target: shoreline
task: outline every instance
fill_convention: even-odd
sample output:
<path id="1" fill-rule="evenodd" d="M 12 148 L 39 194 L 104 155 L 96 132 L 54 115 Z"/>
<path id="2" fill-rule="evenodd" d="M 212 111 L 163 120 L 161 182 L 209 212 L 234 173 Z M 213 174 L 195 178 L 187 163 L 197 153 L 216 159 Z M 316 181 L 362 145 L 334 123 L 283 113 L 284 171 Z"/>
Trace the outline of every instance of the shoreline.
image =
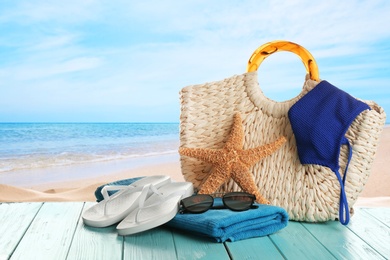
<path id="1" fill-rule="evenodd" d="M 95 201 L 94 192 L 98 186 L 114 181 L 135 177 L 157 175 L 167 175 L 176 181 L 185 181 L 181 173 L 179 155 L 178 153 L 174 153 L 124 159 L 104 162 L 99 162 L 66 166 L 27 170 L 22 170 L 14 172 L 0 173 L 0 202 L 65 201 Z M 390 127 L 385 127 L 382 133 L 370 177 L 354 207 L 390 207 L 390 163 L 388 159 L 388 154 L 390 154 Z"/>
<path id="2" fill-rule="evenodd" d="M 185 181 L 181 174 L 178 154 L 170 154 L 168 155 L 149 156 L 141 158 L 133 158 L 108 162 L 90 163 L 82 165 L 76 165 L 64 167 L 56 167 L 34 170 L 35 176 L 29 175 L 24 171 L 16 177 L 11 177 L 5 182 L 0 180 L 0 202 L 32 202 L 55 201 L 96 201 L 94 194 L 96 188 L 107 183 L 119 180 L 143 176 L 160 175 L 168 175 L 175 181 Z M 29 177 L 16 185 L 15 183 L 22 175 Z M 66 176 L 61 176 L 64 172 L 69 173 L 70 169 L 74 173 Z M 89 173 L 85 175 L 80 175 L 80 171 Z M 55 179 L 60 176 L 61 180 Z"/>
<path id="3" fill-rule="evenodd" d="M 176 153 L 170 153 L 168 154 L 164 154 L 150 155 L 117 160 L 94 162 L 84 163 L 71 165 L 46 167 L 47 168 L 26 169 L 9 172 L 0 173 L 0 183 L 5 185 L 21 187 L 21 188 L 36 189 L 40 187 L 53 187 L 51 186 L 66 188 L 81 188 L 79 182 L 90 181 L 95 182 L 100 180 L 105 181 L 115 181 L 109 176 L 124 176 L 137 177 L 131 172 L 144 171 L 140 168 L 152 168 L 157 165 L 163 165 L 170 163 L 178 162 L 180 156 Z M 159 174 L 158 172 L 153 174 Z"/>

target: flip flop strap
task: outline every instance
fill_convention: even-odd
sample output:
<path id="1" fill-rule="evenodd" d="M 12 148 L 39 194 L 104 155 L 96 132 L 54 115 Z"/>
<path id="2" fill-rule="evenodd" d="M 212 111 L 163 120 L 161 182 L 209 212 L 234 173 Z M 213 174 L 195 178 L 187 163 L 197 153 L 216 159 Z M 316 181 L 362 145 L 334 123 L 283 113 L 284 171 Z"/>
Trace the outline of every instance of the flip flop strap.
<path id="1" fill-rule="evenodd" d="M 103 200 L 107 200 L 111 197 L 115 195 L 116 194 L 114 194 L 110 196 L 108 193 L 108 191 L 115 191 L 130 190 L 136 188 L 136 186 L 128 185 L 106 185 L 101 189 L 101 193 L 103 196 Z"/>
<path id="2" fill-rule="evenodd" d="M 173 192 L 167 195 L 164 195 L 158 191 L 155 187 L 151 185 L 150 187 L 149 187 L 152 192 L 158 195 L 159 200 L 154 203 L 150 204 L 151 205 L 144 206 L 145 200 L 146 202 L 146 197 L 144 198 L 141 197 L 139 201 L 139 207 L 136 214 L 135 220 L 138 224 L 139 221 L 138 218 L 141 211 L 141 210 L 156 206 L 157 205 L 161 204 L 161 203 L 170 199 L 171 198 L 178 196 L 182 196 L 187 192 L 184 189 Z"/>
<path id="3" fill-rule="evenodd" d="M 148 189 L 148 187 L 145 188 L 145 186 L 134 186 L 130 185 L 124 186 L 120 185 L 112 186 L 106 185 L 108 186 L 103 187 L 102 192 L 102 194 L 106 203 L 104 203 L 104 215 L 107 215 L 107 205 L 114 199 L 122 194 L 123 192 L 128 191 L 136 192 L 144 189 Z M 111 190 L 120 190 L 122 191 L 109 196 L 107 192 Z M 150 185 L 145 185 L 148 186 Z"/>

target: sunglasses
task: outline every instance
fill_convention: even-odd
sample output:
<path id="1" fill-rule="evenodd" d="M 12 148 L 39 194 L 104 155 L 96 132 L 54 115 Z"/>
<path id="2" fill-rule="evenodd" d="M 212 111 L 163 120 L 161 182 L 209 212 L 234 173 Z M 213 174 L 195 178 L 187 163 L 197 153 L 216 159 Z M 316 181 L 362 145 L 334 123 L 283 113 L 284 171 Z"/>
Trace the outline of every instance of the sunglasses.
<path id="1" fill-rule="evenodd" d="M 201 213 L 205 212 L 210 209 L 222 209 L 227 208 L 233 211 L 243 211 L 247 210 L 251 208 L 257 208 L 257 205 L 253 205 L 255 200 L 255 195 L 243 192 L 232 192 L 226 194 L 222 196 L 223 205 L 217 206 L 213 206 L 214 202 L 214 198 L 212 195 L 204 194 L 199 194 L 188 197 L 181 200 L 180 205 L 181 205 L 180 209 L 180 213 L 186 213 L 184 212 L 193 213 Z"/>

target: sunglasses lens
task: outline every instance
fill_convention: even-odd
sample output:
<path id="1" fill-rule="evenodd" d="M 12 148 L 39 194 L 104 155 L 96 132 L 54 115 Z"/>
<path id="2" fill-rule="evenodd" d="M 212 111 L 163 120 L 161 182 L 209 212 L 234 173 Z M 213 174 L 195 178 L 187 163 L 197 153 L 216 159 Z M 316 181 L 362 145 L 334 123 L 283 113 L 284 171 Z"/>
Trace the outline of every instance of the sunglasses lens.
<path id="1" fill-rule="evenodd" d="M 193 213 L 201 213 L 206 211 L 212 207 L 213 203 L 213 197 L 209 195 L 205 194 L 200 194 L 182 199 L 181 204 L 186 211 Z"/>
<path id="2" fill-rule="evenodd" d="M 234 192 L 226 194 L 223 198 L 223 202 L 225 206 L 232 210 L 239 211 L 243 211 L 249 209 L 252 205 L 255 199 L 254 195 L 243 192 Z"/>

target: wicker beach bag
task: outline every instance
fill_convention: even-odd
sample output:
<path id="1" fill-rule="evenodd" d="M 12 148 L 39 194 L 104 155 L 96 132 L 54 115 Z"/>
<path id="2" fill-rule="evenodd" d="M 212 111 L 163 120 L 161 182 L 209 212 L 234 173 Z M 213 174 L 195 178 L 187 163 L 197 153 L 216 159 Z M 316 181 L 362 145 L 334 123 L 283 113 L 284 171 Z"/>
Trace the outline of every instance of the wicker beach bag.
<path id="1" fill-rule="evenodd" d="M 334 172 L 330 168 L 315 164 L 301 164 L 298 154 L 296 141 L 290 121 L 288 117 L 288 112 L 295 103 L 317 86 L 320 82 L 318 70 L 315 60 L 307 50 L 295 43 L 284 41 L 275 41 L 263 45 L 256 50 L 251 57 L 248 64 L 247 73 L 230 77 L 220 81 L 188 86 L 180 91 L 181 106 L 180 125 L 180 147 L 192 147 L 216 149 L 223 147 L 231 128 L 234 113 L 240 112 L 242 118 L 245 138 L 243 148 L 246 149 L 270 143 L 280 136 L 285 136 L 288 140 L 278 151 L 260 161 L 251 168 L 255 182 L 262 195 L 275 205 L 285 208 L 292 220 L 313 222 L 339 219 L 340 205 L 340 183 Z M 340 151 L 339 162 L 342 174 L 349 158 L 348 176 L 345 180 L 345 193 L 349 205 L 347 210 L 352 211 L 353 206 L 368 180 L 376 151 L 379 137 L 384 125 L 386 116 L 384 110 L 373 101 L 364 101 L 371 109 L 360 113 L 353 121 L 345 135 L 351 145 L 353 152 L 352 158 L 348 157 L 348 147 L 342 146 Z M 290 51 L 300 56 L 308 73 L 301 92 L 296 98 L 283 102 L 276 102 L 266 97 L 259 87 L 257 77 L 257 70 L 263 59 L 278 51 Z M 186 181 L 191 181 L 196 189 L 200 187 L 212 168 L 211 164 L 186 156 L 180 156 L 182 173 Z M 240 191 L 240 188 L 232 179 L 220 187 L 219 192 Z"/>

